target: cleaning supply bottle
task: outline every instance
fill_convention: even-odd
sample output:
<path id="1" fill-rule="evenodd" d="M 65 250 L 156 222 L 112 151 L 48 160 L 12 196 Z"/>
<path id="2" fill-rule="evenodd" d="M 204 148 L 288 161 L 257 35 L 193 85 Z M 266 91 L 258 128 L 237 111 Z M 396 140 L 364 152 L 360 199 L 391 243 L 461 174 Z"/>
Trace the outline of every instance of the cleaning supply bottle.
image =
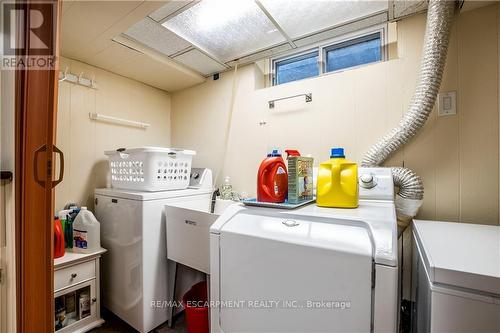
<path id="1" fill-rule="evenodd" d="M 345 159 L 344 148 L 333 148 L 331 151 L 331 159 L 320 164 L 319 168 L 317 184 L 317 196 L 316 201 L 318 206 L 326 207 L 349 208 L 354 208 L 358 207 L 358 170 L 357 163 Z"/>
<path id="2" fill-rule="evenodd" d="M 61 222 L 62 227 L 64 236 L 65 246 L 65 247 L 69 247 L 69 246 L 72 242 L 72 237 L 70 236 L 67 235 L 72 235 L 72 233 L 73 232 L 69 233 L 70 229 L 70 222 L 69 224 L 70 219 L 69 215 L 72 211 L 70 209 L 66 209 L 58 212 L 58 217 Z"/>
<path id="3" fill-rule="evenodd" d="M 65 233 L 66 231 L 67 247 L 68 247 L 72 249 L 73 247 L 74 242 L 73 237 L 73 222 L 75 221 L 76 217 L 80 211 L 80 210 L 81 209 L 74 205 L 70 205 L 69 208 L 69 212 L 67 216 L 66 226 Z"/>
<path id="4" fill-rule="evenodd" d="M 257 187 L 257 200 L 261 202 L 267 202 L 280 203 L 285 201 L 287 197 L 288 187 L 288 176 L 286 166 L 281 154 L 277 150 L 273 150 L 271 154 L 268 154 L 267 158 L 263 160 L 258 170 Z"/>
<path id="5" fill-rule="evenodd" d="M 224 179 L 224 183 L 221 188 L 220 195 L 221 199 L 226 200 L 231 200 L 232 198 L 232 189 L 231 180 L 229 176 L 226 176 Z"/>
<path id="6" fill-rule="evenodd" d="M 54 258 L 59 258 L 65 255 L 65 251 L 64 233 L 61 222 L 57 216 L 55 217 L 54 228 Z"/>
<path id="7" fill-rule="evenodd" d="M 80 211 L 76 217 L 73 223 L 73 251 L 81 253 L 89 253 L 94 252 L 100 249 L 100 224 L 92 213 L 85 207 L 81 207 Z"/>

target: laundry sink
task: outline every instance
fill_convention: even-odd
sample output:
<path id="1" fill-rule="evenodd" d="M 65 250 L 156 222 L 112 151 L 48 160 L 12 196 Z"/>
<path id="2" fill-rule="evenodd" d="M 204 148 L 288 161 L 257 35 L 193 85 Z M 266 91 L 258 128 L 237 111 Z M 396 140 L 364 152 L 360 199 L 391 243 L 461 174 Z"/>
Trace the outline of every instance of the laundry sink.
<path id="1" fill-rule="evenodd" d="M 205 210 L 200 210 L 184 207 L 180 204 L 170 204 L 165 206 L 166 220 L 166 232 L 167 254 L 168 259 L 206 273 L 210 275 L 209 231 L 210 227 L 226 208 L 234 204 L 239 204 L 233 201 L 216 199 L 214 213 L 209 212 L 210 206 Z"/>
<path id="2" fill-rule="evenodd" d="M 215 203 L 214 212 L 214 214 L 219 215 L 220 215 L 230 206 L 234 204 L 238 204 L 237 202 L 230 200 L 217 199 Z"/>

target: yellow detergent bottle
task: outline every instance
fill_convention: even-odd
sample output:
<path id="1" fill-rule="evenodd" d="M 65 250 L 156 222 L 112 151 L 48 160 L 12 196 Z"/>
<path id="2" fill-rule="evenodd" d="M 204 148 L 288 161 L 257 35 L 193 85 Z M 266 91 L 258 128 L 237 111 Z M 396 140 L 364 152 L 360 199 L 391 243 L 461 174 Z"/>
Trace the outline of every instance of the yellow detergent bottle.
<path id="1" fill-rule="evenodd" d="M 325 207 L 350 208 L 354 208 L 358 207 L 358 168 L 356 163 L 345 159 L 344 148 L 333 148 L 331 151 L 331 159 L 320 164 L 319 168 L 317 184 L 317 195 L 316 202 L 318 206 Z"/>

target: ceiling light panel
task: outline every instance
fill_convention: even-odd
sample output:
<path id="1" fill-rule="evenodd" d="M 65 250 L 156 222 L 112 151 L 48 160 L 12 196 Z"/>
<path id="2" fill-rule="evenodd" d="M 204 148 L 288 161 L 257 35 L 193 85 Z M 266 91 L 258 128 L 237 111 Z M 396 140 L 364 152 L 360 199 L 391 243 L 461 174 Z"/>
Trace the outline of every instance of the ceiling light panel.
<path id="1" fill-rule="evenodd" d="M 181 9 L 191 3 L 192 1 L 188 0 L 186 1 L 176 0 L 174 1 L 170 1 L 165 5 L 149 15 L 152 19 L 158 22 L 162 21 L 163 20 L 177 11 Z"/>
<path id="2" fill-rule="evenodd" d="M 133 25 L 123 34 L 159 52 L 169 56 L 185 49 L 192 45 L 158 23 L 149 18 L 146 18 Z"/>
<path id="3" fill-rule="evenodd" d="M 164 26 L 190 42 L 214 56 L 220 61 L 227 62 L 286 41 L 284 37 L 260 9 L 253 0 L 203 0 L 163 23 Z"/>
<path id="4" fill-rule="evenodd" d="M 194 49 L 179 55 L 173 58 L 175 60 L 201 73 L 205 75 L 209 75 L 215 73 L 220 72 L 226 69 L 226 68 L 203 53 L 196 49 Z"/>
<path id="5" fill-rule="evenodd" d="M 379 12 L 388 10 L 388 0 L 337 0 L 333 1 L 309 0 L 260 0 L 260 2 L 267 10 L 289 37 L 293 39 L 317 32 L 332 27 L 365 17 Z"/>

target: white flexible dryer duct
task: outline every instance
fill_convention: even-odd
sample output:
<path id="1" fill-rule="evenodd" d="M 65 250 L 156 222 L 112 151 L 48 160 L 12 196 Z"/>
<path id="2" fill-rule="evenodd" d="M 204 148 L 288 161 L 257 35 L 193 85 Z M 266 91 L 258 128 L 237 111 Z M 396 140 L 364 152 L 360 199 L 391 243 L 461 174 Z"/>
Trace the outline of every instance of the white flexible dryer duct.
<path id="1" fill-rule="evenodd" d="M 362 166 L 367 167 L 380 166 L 387 158 L 410 140 L 424 125 L 433 109 L 440 86 L 445 65 L 450 34 L 458 3 L 454 1 L 440 0 L 430 0 L 428 6 L 427 19 L 419 80 L 408 111 L 398 125 L 375 144 L 371 148 L 363 157 Z M 403 167 L 393 167 L 392 171 L 394 183 L 399 189 L 395 199 L 396 210 L 398 217 L 398 224 L 402 227 L 406 227 L 411 220 L 418 212 L 423 200 L 424 188 L 422 179 L 411 170 Z"/>

